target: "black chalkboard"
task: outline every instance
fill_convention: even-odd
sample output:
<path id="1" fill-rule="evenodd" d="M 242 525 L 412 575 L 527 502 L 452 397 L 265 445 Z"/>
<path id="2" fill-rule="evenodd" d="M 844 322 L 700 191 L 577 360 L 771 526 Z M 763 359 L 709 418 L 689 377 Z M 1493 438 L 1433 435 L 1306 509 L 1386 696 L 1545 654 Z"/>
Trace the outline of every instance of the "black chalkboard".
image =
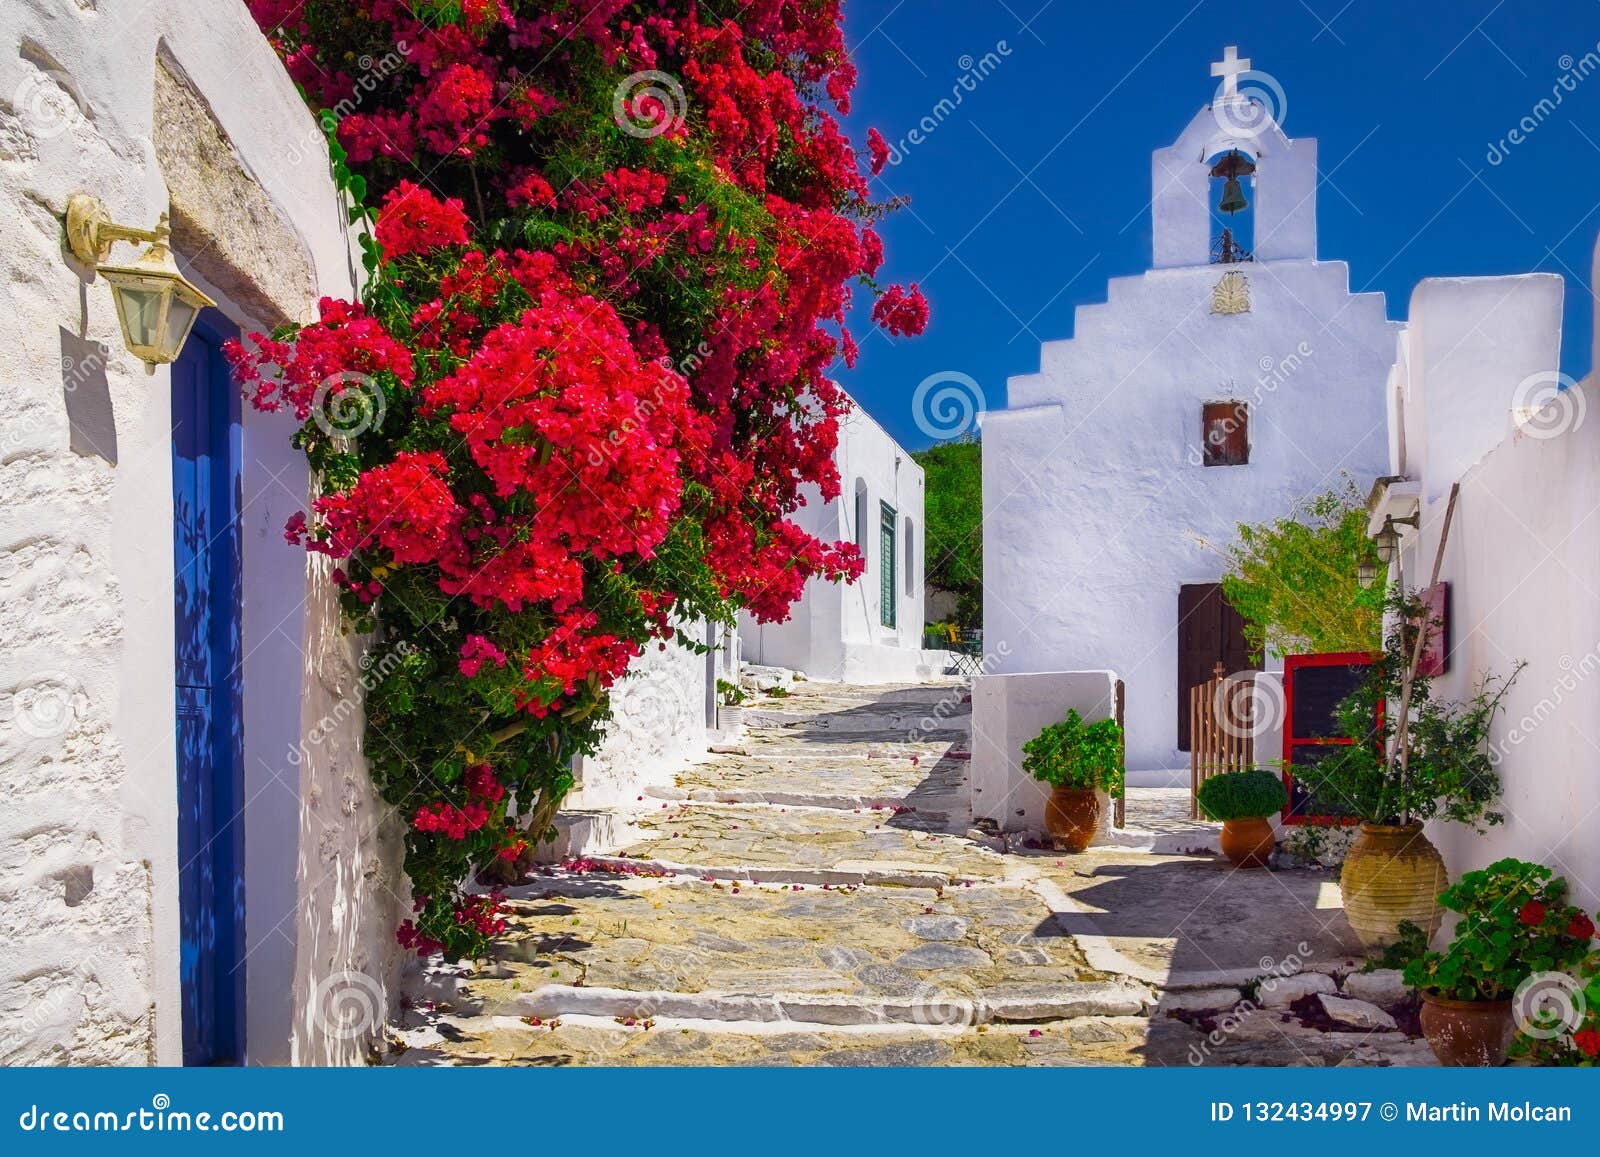
<path id="1" fill-rule="evenodd" d="M 1292 696 L 1291 734 L 1294 740 L 1340 738 L 1336 710 L 1339 704 L 1359 687 L 1371 668 L 1368 664 L 1340 664 L 1328 666 L 1301 666 L 1295 669 Z"/>
<path id="2" fill-rule="evenodd" d="M 1323 789 L 1324 777 L 1334 764 L 1353 750 L 1352 745 L 1298 745 L 1293 748 L 1293 760 L 1289 788 L 1289 807 L 1285 815 L 1290 820 L 1340 820 L 1352 816 L 1352 811 L 1334 792 Z"/>

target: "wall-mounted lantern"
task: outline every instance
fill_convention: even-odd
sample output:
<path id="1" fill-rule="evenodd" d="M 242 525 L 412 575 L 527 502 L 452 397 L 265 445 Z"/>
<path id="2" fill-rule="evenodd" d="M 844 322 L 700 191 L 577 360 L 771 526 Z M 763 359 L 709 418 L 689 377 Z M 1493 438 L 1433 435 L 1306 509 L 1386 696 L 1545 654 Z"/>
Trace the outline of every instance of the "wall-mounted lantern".
<path id="1" fill-rule="evenodd" d="M 101 201 L 89 194 L 75 194 L 69 201 L 65 229 L 70 249 L 81 262 L 94 268 L 110 285 L 127 348 L 153 372 L 155 366 L 176 361 L 201 309 L 216 304 L 181 274 L 169 249 L 170 227 L 166 213 L 153 231 L 115 224 Z M 108 263 L 114 242 L 149 243 L 144 252 L 130 264 Z"/>

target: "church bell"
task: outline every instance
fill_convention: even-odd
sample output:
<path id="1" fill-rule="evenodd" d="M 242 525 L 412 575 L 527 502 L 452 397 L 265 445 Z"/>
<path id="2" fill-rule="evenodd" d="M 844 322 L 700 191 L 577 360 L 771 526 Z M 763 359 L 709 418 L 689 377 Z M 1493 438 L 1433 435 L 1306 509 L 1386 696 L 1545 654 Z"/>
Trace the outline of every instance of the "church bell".
<path id="1" fill-rule="evenodd" d="M 1210 176 L 1225 178 L 1224 192 L 1217 209 L 1231 215 L 1248 207 L 1249 202 L 1244 193 L 1239 177 L 1255 173 L 1256 166 L 1236 149 L 1220 159 L 1211 171 Z"/>
<path id="2" fill-rule="evenodd" d="M 1241 184 L 1237 178 L 1229 178 L 1225 183 L 1223 195 L 1218 207 L 1220 211 L 1233 214 L 1248 207 L 1249 202 L 1244 196 Z"/>

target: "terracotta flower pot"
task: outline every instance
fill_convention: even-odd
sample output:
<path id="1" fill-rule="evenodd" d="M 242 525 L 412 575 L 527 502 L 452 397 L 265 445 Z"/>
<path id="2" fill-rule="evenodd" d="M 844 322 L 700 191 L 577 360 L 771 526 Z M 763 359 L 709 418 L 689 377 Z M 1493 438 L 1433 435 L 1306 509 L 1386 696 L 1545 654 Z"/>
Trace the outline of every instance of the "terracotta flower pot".
<path id="1" fill-rule="evenodd" d="M 1387 947 L 1399 939 L 1399 924 L 1407 921 L 1421 928 L 1430 940 L 1441 924 L 1442 912 L 1436 898 L 1449 882 L 1441 854 L 1422 833 L 1422 824 L 1382 825 L 1363 823 L 1344 863 L 1339 883 L 1349 924 L 1368 949 Z"/>
<path id="2" fill-rule="evenodd" d="M 1453 1067 L 1498 1067 L 1505 1062 L 1515 1029 L 1511 1001 L 1465 1001 L 1443 998 L 1424 992 L 1420 1019 L 1422 1031 L 1441 1065 Z"/>
<path id="3" fill-rule="evenodd" d="M 1262 817 L 1249 817 L 1224 821 L 1219 840 L 1221 850 L 1234 865 L 1241 868 L 1267 867 L 1270 856 L 1276 845 L 1276 839 L 1270 822 Z"/>
<path id="4" fill-rule="evenodd" d="M 1092 789 L 1076 789 L 1058 786 L 1053 788 L 1047 802 L 1046 823 L 1048 833 L 1057 848 L 1075 853 L 1084 851 L 1090 844 L 1098 828 L 1100 813 L 1099 793 Z"/>

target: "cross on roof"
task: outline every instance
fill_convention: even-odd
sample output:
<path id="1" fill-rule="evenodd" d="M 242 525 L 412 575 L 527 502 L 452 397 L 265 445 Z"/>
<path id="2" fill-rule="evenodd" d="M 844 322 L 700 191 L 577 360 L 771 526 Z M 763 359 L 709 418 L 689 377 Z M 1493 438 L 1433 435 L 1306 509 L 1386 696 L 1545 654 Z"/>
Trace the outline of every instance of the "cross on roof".
<path id="1" fill-rule="evenodd" d="M 1223 78 L 1222 95 L 1223 100 L 1235 99 L 1238 94 L 1238 75 L 1251 69 L 1251 59 L 1238 57 L 1237 46 L 1230 45 L 1225 48 L 1222 61 L 1211 63 L 1211 76 Z"/>

